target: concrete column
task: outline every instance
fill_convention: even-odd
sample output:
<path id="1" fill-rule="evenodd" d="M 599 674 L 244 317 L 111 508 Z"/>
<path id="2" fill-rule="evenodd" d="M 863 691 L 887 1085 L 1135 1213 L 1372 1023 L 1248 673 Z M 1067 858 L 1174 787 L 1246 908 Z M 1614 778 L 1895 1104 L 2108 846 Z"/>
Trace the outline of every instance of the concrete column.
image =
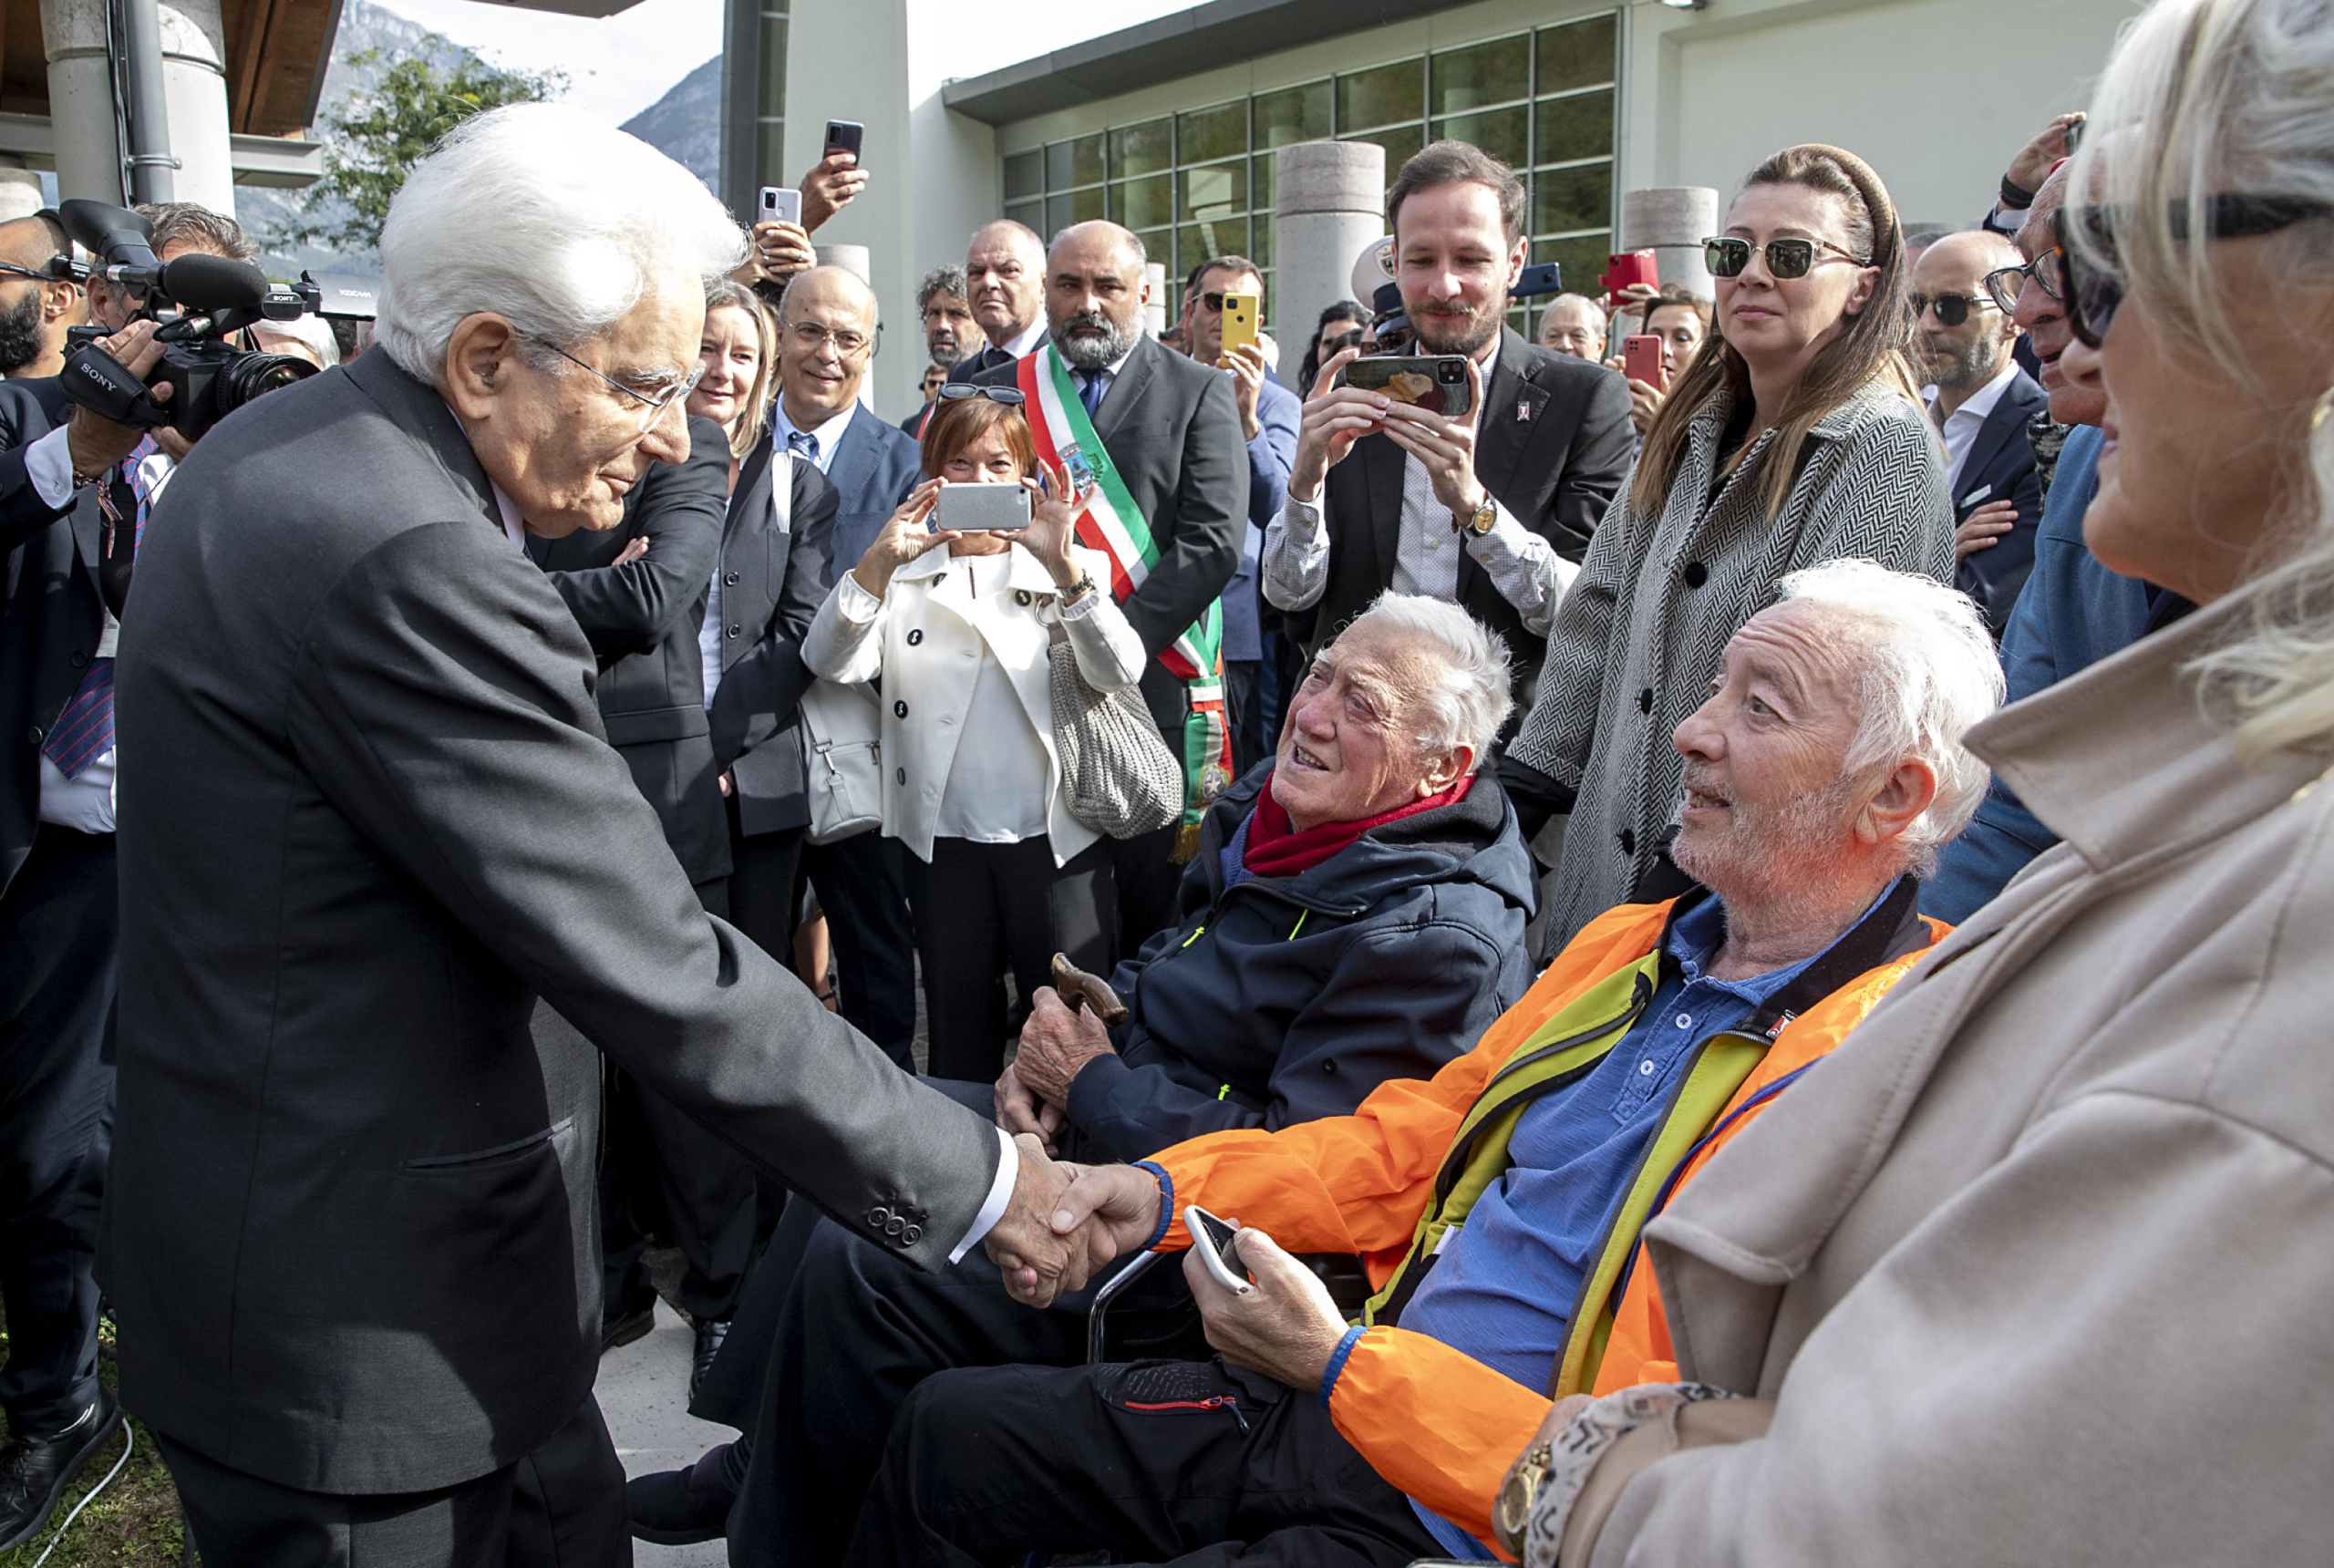
<path id="1" fill-rule="evenodd" d="M 31 215 L 44 206 L 41 184 L 36 175 L 24 166 L 22 160 L 13 157 L 0 157 L 0 222 L 6 222 Z"/>
<path id="2" fill-rule="evenodd" d="M 852 273 L 873 287 L 872 261 L 869 246 L 862 244 L 837 243 L 813 245 L 814 254 L 819 264 L 838 267 Z"/>
<path id="3" fill-rule="evenodd" d="M 1708 187 L 1665 187 L 1624 191 L 1616 251 L 1655 250 L 1660 279 L 1664 284 L 1682 284 L 1704 299 L 1714 298 L 1714 283 L 1707 268 L 1700 241 L 1719 232 L 1719 191 Z"/>
<path id="4" fill-rule="evenodd" d="M 124 201 L 118 127 L 108 53 L 105 0 L 42 0 L 41 13 L 60 195 L 121 204 Z M 170 150 L 181 164 L 175 176 L 177 197 L 232 215 L 234 200 L 223 64 L 223 27 L 218 0 L 162 0 L 160 14 Z"/>
<path id="5" fill-rule="evenodd" d="M 1165 264 L 1152 260 L 1144 264 L 1144 278 L 1149 292 L 1145 315 L 1144 329 L 1147 335 L 1155 339 L 1165 331 L 1169 324 L 1167 306 L 1168 284 Z"/>
<path id="6" fill-rule="evenodd" d="M 1279 378 L 1293 388 L 1313 325 L 1324 308 L 1347 295 L 1356 255 L 1385 232 L 1383 208 L 1386 177 L 1384 150 L 1372 142 L 1317 141 L 1290 145 L 1275 151 L 1275 293 L 1271 325 L 1280 347 Z"/>

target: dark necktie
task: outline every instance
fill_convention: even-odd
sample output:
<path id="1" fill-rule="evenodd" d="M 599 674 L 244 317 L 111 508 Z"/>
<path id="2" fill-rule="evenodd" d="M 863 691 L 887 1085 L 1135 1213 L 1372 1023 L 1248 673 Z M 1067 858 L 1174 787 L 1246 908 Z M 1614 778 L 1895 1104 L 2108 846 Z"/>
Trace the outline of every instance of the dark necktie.
<path id="1" fill-rule="evenodd" d="M 1080 399 L 1090 419 L 1096 416 L 1104 389 L 1100 370 L 1085 373 L 1079 390 Z"/>

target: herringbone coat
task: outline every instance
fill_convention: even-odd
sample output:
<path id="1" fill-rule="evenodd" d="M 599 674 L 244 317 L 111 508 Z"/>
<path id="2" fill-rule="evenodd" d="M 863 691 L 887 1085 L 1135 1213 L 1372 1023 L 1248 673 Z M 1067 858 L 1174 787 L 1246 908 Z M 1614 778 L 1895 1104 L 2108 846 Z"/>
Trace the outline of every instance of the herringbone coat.
<path id="1" fill-rule="evenodd" d="M 1860 557 L 1952 582 L 1954 533 L 1942 449 L 1918 407 L 1877 380 L 1817 423 L 1781 514 L 1769 522 L 1762 503 L 1764 456 L 1774 431 L 1764 431 L 1713 498 L 1711 491 L 1733 399 L 1723 390 L 1692 424 L 1687 454 L 1658 511 L 1641 512 L 1631 505 L 1634 465 L 1595 536 L 1582 571 L 1554 621 L 1536 701 L 1510 749 L 1515 759 L 1578 791 L 1565 835 L 1546 939 L 1553 951 L 1604 910 L 1627 901 L 1677 809 L 1682 768 L 1670 735 L 1706 697 L 1727 642 L 1750 616 L 1773 602 L 1780 577 L 1833 558 Z"/>

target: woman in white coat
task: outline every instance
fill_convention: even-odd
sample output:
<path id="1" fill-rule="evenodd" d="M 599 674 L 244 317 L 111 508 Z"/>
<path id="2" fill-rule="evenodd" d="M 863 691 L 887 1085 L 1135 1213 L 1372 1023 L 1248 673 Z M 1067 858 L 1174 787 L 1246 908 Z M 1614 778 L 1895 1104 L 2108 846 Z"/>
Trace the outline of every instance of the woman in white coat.
<path id="1" fill-rule="evenodd" d="M 1017 391 L 966 388 L 938 404 L 922 437 L 924 480 L 824 601 L 802 649 L 814 673 L 842 682 L 881 680 L 883 832 L 904 842 L 928 1020 L 931 1076 L 990 1085 L 999 1076 L 1008 1026 L 1003 975 L 1009 965 L 1023 1003 L 1045 984 L 1056 951 L 1090 971 L 1107 971 L 1116 944 L 1116 887 L 1097 832 L 1070 815 L 1050 723 L 1049 645 L 1066 638 L 1086 683 L 1105 693 L 1133 685 L 1144 668 L 1145 650 L 1108 591 L 1108 560 L 1072 542 L 1075 505 L 1063 477 L 1041 472 Z M 928 521 L 944 484 L 1020 484 L 1031 492 L 1031 524 L 1012 533 L 932 531 Z"/>

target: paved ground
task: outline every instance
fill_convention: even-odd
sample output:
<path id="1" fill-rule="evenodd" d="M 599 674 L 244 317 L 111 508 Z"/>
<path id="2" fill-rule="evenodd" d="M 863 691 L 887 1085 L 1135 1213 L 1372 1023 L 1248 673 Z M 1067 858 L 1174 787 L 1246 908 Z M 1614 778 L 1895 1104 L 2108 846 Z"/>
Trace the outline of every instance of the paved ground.
<path id="1" fill-rule="evenodd" d="M 658 1301 L 654 1332 L 602 1357 L 595 1391 L 627 1476 L 674 1468 L 694 1460 L 706 1448 L 736 1436 L 730 1429 L 697 1420 L 686 1413 L 687 1386 L 693 1344 L 692 1330 L 668 1303 Z M 635 1542 L 635 1560 L 639 1568 L 724 1568 L 728 1559 L 724 1544 L 718 1541 L 687 1547 L 667 1547 Z"/>

